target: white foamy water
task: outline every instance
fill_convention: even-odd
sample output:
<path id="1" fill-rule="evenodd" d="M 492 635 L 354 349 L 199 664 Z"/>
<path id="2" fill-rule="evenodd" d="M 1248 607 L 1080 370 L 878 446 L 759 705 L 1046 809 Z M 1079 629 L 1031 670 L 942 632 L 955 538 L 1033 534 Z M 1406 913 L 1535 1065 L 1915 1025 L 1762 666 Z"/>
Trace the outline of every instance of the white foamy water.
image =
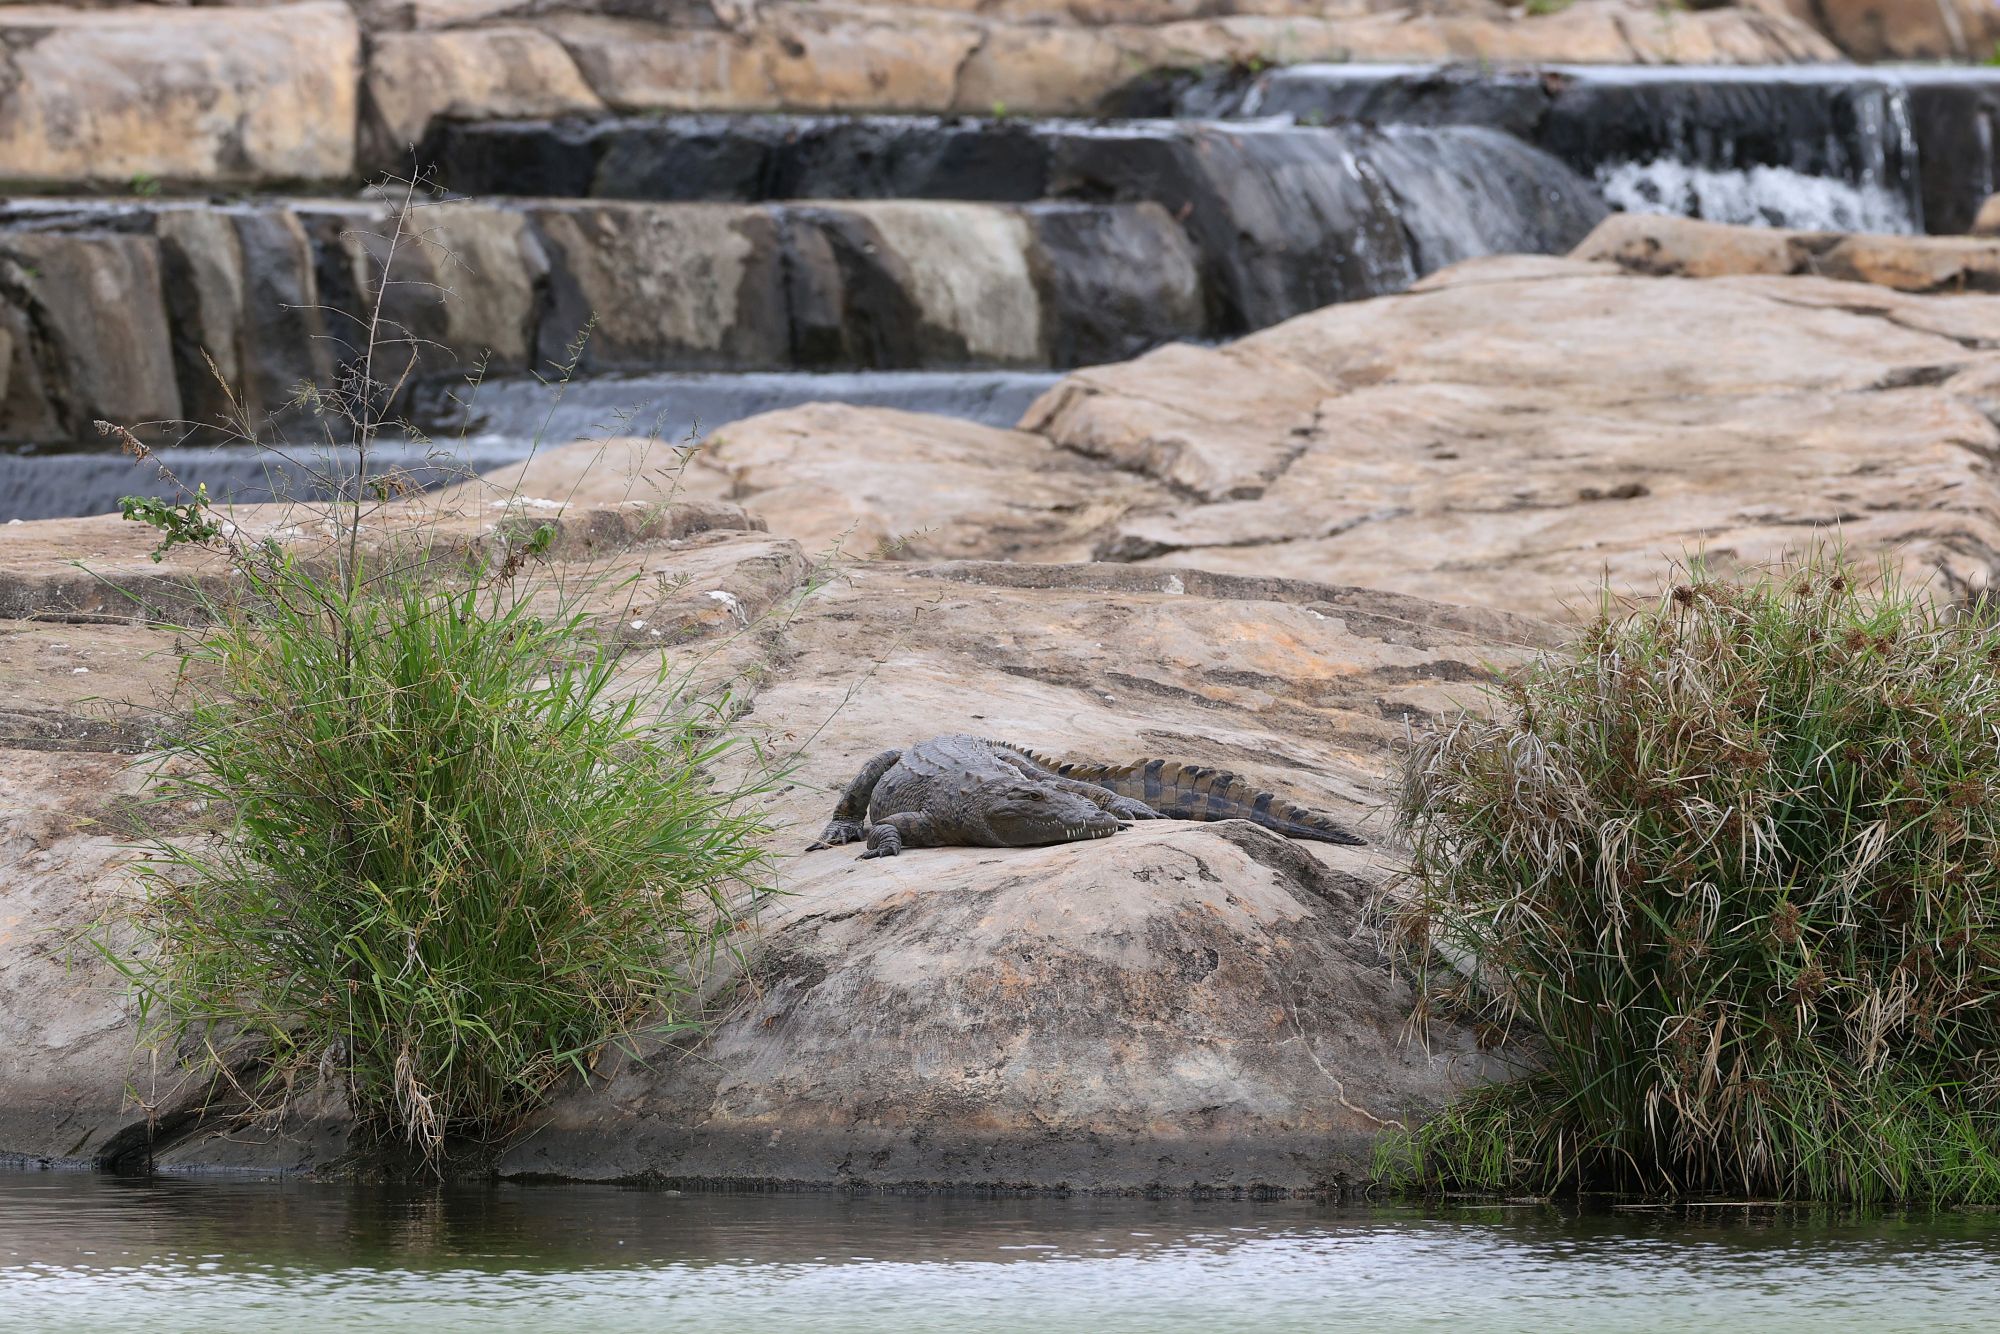
<path id="1" fill-rule="evenodd" d="M 1608 204 L 1623 211 L 1687 216 L 1722 223 L 1762 225 L 1813 231 L 1851 231 L 1910 234 L 1920 231 L 1907 197 L 1889 186 L 1872 182 L 1858 184 L 1771 165 L 1720 171 L 1662 157 L 1645 163 L 1623 162 L 1599 167 L 1595 176 Z"/>

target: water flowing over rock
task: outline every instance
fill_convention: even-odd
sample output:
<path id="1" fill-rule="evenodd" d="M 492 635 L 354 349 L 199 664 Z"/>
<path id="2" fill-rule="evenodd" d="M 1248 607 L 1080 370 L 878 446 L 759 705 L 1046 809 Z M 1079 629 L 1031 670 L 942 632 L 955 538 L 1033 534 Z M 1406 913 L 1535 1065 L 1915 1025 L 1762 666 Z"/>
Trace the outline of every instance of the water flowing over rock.
<path id="1" fill-rule="evenodd" d="M 1200 104 L 1212 112 L 1218 104 L 1252 117 L 1280 113 L 1311 119 L 1355 118 L 1384 122 L 1497 125 L 1545 149 L 1601 185 L 1613 206 L 1641 211 L 1677 213 L 1718 221 L 1839 230 L 1963 232 L 1994 183 L 2000 149 L 1992 130 L 2000 101 L 2000 75 L 1979 69 L 1601 69 L 1568 65 L 1489 74 L 1463 67 L 1361 67 L 1328 65 L 1270 70 L 1231 94 L 1203 93 Z"/>
<path id="2" fill-rule="evenodd" d="M 570 368 L 583 375 L 674 370 L 1046 368 L 1119 360 L 1175 339 L 1220 337 L 1269 324 L 1319 305 L 1399 289 L 1443 264 L 1494 251 L 1567 249 L 1603 215 L 1589 187 L 1551 158 L 1505 135 L 1470 127 L 1313 130 L 1268 123 L 1223 127 L 1163 123 L 963 127 L 932 120 L 801 121 L 767 117 L 719 128 L 711 121 L 469 127 L 442 143 L 445 180 L 454 187 L 522 189 L 520 160 L 595 165 L 590 185 L 618 198 L 453 202 L 414 211 L 383 314 L 422 350 L 417 380 Z M 298 384 L 328 385 L 359 353 L 395 219 L 383 203 L 273 200 L 237 204 L 37 202 L 0 214 L 0 328 L 9 331 L 0 440 L 60 445 L 90 439 L 93 421 L 194 424 L 196 441 L 301 423 Z M 975 175 L 985 180 L 988 203 L 930 198 Z"/>

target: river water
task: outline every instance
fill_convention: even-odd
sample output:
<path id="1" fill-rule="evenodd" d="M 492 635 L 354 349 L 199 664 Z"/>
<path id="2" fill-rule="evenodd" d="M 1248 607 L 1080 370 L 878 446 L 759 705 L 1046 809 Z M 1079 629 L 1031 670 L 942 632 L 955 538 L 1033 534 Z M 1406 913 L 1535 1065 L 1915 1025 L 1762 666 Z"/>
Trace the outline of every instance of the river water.
<path id="1" fill-rule="evenodd" d="M 1744 1207 L 1582 1212 L 1545 1206 L 1343 1209 L 1306 1203 L 705 1194 L 552 1186 L 406 1191 L 288 1181 L 118 1178 L 80 1173 L 0 1171 L 0 1330 L 266 1330 L 295 1328 L 424 1330 L 981 1331 L 1124 1331 L 1455 1330 L 1979 1330 L 2000 1318 L 2000 1215 L 1857 1216 Z"/>

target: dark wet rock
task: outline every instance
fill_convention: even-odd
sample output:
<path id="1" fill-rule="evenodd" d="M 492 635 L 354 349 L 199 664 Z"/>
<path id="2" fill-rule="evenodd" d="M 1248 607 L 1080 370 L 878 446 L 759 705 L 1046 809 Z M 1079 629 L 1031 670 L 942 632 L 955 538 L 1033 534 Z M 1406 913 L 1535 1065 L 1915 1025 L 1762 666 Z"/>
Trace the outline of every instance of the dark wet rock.
<path id="1" fill-rule="evenodd" d="M 72 438 L 95 437 L 92 421 L 102 416 L 133 425 L 171 423 L 182 415 L 169 339 L 169 317 L 162 300 L 159 252 L 150 239 L 119 233 L 96 236 L 32 231 L 0 235 L 0 303 L 8 312 L 0 321 L 7 347 L 4 405 L 32 429 L 54 429 Z"/>
<path id="2" fill-rule="evenodd" d="M 440 185 L 464 195 L 504 194 L 556 198 L 582 198 L 599 192 L 594 186 L 601 132 L 593 122 L 573 119 L 549 121 L 487 121 L 474 125 L 440 121 L 418 149 L 415 158 L 436 174 Z M 628 197 L 607 189 L 605 197 Z"/>
<path id="3" fill-rule="evenodd" d="M 1078 366 L 1126 359 L 1160 343 L 1165 330 L 1197 335 L 1206 331 L 1197 253 L 1170 215 L 1155 203 L 1117 209 L 1066 204 L 1032 205 L 1025 214 L 1038 244 L 1032 250 L 1043 300 L 1043 335 L 1052 364 Z"/>
<path id="4" fill-rule="evenodd" d="M 2000 187 L 2000 78 L 1955 77 L 1957 70 L 1913 71 L 1909 75 L 1910 119 L 1921 157 L 1921 197 L 1927 229 L 1939 235 L 1967 231 L 1986 198 Z"/>
<path id="5" fill-rule="evenodd" d="M 1165 133 L 1144 126 L 1076 133 L 1059 138 L 1054 182 L 1058 193 L 1086 198 L 1146 199 L 1158 203 L 1185 226 L 1202 260 L 1212 317 L 1222 331 L 1247 332 L 1331 303 L 1395 291 L 1446 263 L 1495 251 L 1545 252 L 1575 244 L 1604 213 L 1594 193 L 1557 162 L 1505 135 L 1478 129 L 1317 129 L 1259 125 L 1240 128 L 1209 126 Z"/>
<path id="6" fill-rule="evenodd" d="M 1462 65 L 1342 68 L 1316 65 L 1274 70 L 1238 81 L 1216 114 L 1244 116 L 1287 115 L 1306 123 L 1327 124 L 1345 120 L 1430 126 L 1475 125 L 1504 131 L 1535 142 L 1563 77 L 1520 69 L 1480 69 Z M 1167 114 L 1183 114 L 1178 104 Z"/>
<path id="7" fill-rule="evenodd" d="M 297 215 L 281 208 L 259 208 L 233 216 L 243 265 L 242 322 L 245 349 L 236 386 L 253 424 L 269 418 L 303 420 L 310 411 L 302 407 L 288 411 L 300 384 L 331 386 L 336 365 L 354 354 L 352 321 L 330 320 L 320 301 L 318 265 L 311 238 Z M 359 297 L 347 293 L 350 315 Z"/>

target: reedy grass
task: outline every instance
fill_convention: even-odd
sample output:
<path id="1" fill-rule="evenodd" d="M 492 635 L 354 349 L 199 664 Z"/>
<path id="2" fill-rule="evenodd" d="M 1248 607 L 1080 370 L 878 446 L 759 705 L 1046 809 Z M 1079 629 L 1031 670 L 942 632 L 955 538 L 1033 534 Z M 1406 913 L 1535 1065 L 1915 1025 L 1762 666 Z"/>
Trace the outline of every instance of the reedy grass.
<path id="1" fill-rule="evenodd" d="M 725 946 L 744 901 L 769 885 L 756 799 L 778 783 L 783 768 L 732 732 L 731 701 L 664 657 L 636 670 L 612 626 L 628 618 L 638 585 L 599 550 L 581 573 L 545 566 L 557 528 L 508 515 L 472 543 L 430 529 L 451 507 L 391 515 L 415 491 L 406 478 L 371 466 L 374 443 L 388 431 L 416 434 L 392 415 L 428 346 L 387 314 L 396 257 L 428 243 L 410 220 L 420 203 L 411 182 L 391 236 L 374 240 L 376 295 L 333 385 L 301 388 L 290 408 L 312 410 L 323 434 L 306 477 L 328 498 L 319 509 L 320 548 L 250 538 L 201 492 L 180 485 L 181 503 L 128 500 L 125 516 L 162 529 L 161 551 L 184 543 L 207 550 L 230 571 L 227 596 L 191 590 L 192 620 L 177 629 L 187 698 L 178 737 L 153 777 L 158 801 L 207 809 L 203 829 L 160 836 L 142 848 L 139 949 L 108 929 L 97 945 L 134 983 L 145 1041 L 206 1054 L 205 1065 L 240 1093 L 248 1115 L 276 1116 L 314 1081 L 343 1095 L 364 1128 L 406 1142 L 435 1167 L 454 1141 L 496 1139 L 611 1044 L 686 1025 L 705 964 Z M 232 424 L 235 438 L 292 462 L 247 415 Z M 154 456 L 131 430 L 99 424 L 144 464 Z M 551 386 L 558 398 L 581 344 Z M 383 518 L 386 542 L 363 538 Z"/>
<path id="2" fill-rule="evenodd" d="M 192 693 L 182 738 L 156 788 L 163 800 L 204 802 L 227 815 L 225 838 L 191 843 L 162 839 L 141 869 L 148 891 L 139 917 L 159 949 L 124 965 L 166 1037 L 216 1030 L 255 1041 L 261 1090 L 283 1089 L 310 1070 L 334 1071 L 360 1119 L 436 1156 L 448 1137 L 495 1136 L 609 1043 L 683 1017 L 701 953 L 715 950 L 735 922 L 731 894 L 762 869 L 761 822 L 744 804 L 765 782 L 719 788 L 710 777 L 733 742 L 721 728 L 726 704 L 696 704 L 664 671 L 635 686 L 580 612 L 544 619 L 492 582 L 403 579 L 354 591 L 283 559 L 252 575 L 245 607 L 221 616 L 184 649 Z"/>
<path id="3" fill-rule="evenodd" d="M 1447 1013 L 1526 1040 L 1541 1060 L 1528 1078 L 1481 1088 L 1384 1149 L 1378 1167 L 1391 1182 L 1437 1189 L 1719 1191 L 1829 1200 L 2000 1201 L 2000 648 L 2000 628 L 1983 608 L 1942 608 L 1883 577 L 1864 587 L 1838 555 L 1816 554 L 1795 568 L 1735 582 L 1707 576 L 1698 564 L 1653 607 L 1603 613 L 1572 645 L 1506 686 L 1495 718 L 1465 713 L 1418 741 L 1406 768 L 1398 815 L 1413 852 L 1408 899 L 1394 911 L 1394 941 L 1419 978 L 1419 1018 Z"/>

